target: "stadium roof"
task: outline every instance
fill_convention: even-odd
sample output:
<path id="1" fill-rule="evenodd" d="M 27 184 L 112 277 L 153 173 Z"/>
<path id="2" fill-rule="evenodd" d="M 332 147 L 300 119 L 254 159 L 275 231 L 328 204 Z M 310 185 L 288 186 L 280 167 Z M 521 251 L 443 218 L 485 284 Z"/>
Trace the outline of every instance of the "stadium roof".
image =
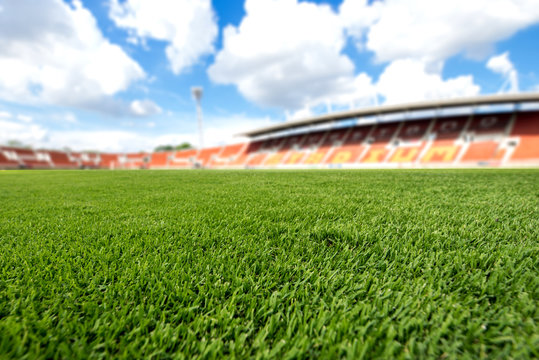
<path id="1" fill-rule="evenodd" d="M 462 98 L 438 100 L 432 100 L 410 103 L 378 106 L 344 111 L 321 115 L 303 119 L 290 121 L 257 129 L 239 134 L 241 136 L 253 137 L 265 135 L 280 131 L 284 131 L 323 123 L 366 116 L 375 116 L 379 115 L 414 111 L 445 108 L 469 106 L 490 105 L 494 105 L 512 103 L 539 102 L 539 93 L 501 94 Z"/>

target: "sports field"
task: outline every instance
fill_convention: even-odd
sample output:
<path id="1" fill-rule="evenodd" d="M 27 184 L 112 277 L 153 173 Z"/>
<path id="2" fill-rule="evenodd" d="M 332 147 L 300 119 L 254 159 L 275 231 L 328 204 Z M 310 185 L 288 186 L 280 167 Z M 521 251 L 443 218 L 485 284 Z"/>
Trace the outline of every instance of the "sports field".
<path id="1" fill-rule="evenodd" d="M 375 170 L 371 171 L 25 171 L 0 172 L 0 358 L 140 358 L 220 358 L 224 357 L 325 358 L 539 358 L 539 170 Z"/>

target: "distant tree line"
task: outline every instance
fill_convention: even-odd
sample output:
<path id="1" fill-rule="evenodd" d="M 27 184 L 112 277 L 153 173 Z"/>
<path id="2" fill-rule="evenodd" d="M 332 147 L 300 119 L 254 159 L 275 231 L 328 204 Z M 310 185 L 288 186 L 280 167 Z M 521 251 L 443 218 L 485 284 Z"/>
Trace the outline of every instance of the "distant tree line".
<path id="1" fill-rule="evenodd" d="M 184 142 L 180 144 L 175 146 L 173 145 L 161 145 L 157 146 L 154 150 L 154 152 L 162 152 L 166 151 L 183 150 L 192 149 L 193 147 L 190 143 L 186 142 Z"/>

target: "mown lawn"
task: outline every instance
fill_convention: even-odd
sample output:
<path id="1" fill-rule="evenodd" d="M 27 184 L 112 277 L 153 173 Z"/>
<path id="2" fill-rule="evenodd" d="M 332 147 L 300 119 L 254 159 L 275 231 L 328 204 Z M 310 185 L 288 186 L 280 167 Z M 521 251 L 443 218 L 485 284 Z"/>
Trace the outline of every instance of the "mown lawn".
<path id="1" fill-rule="evenodd" d="M 220 358 L 455 358 L 539 358 L 539 170 L 375 170 L 361 171 L 0 171 L 0 358 Z"/>

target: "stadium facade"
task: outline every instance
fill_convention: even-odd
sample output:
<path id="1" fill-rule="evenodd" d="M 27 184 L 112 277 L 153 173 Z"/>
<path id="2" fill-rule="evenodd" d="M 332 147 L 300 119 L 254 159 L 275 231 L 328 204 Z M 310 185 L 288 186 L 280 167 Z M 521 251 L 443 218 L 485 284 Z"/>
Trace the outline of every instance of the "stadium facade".
<path id="1" fill-rule="evenodd" d="M 62 168 L 142 169 L 241 168 L 418 168 L 441 167 L 512 167 L 539 166 L 539 93 L 520 93 L 422 102 L 400 105 L 388 105 L 333 113 L 274 125 L 239 134 L 249 138 L 247 142 L 195 150 L 149 153 L 84 153 L 26 149 L 2 146 L 0 150 L 0 169 L 28 168 L 43 169 Z"/>

